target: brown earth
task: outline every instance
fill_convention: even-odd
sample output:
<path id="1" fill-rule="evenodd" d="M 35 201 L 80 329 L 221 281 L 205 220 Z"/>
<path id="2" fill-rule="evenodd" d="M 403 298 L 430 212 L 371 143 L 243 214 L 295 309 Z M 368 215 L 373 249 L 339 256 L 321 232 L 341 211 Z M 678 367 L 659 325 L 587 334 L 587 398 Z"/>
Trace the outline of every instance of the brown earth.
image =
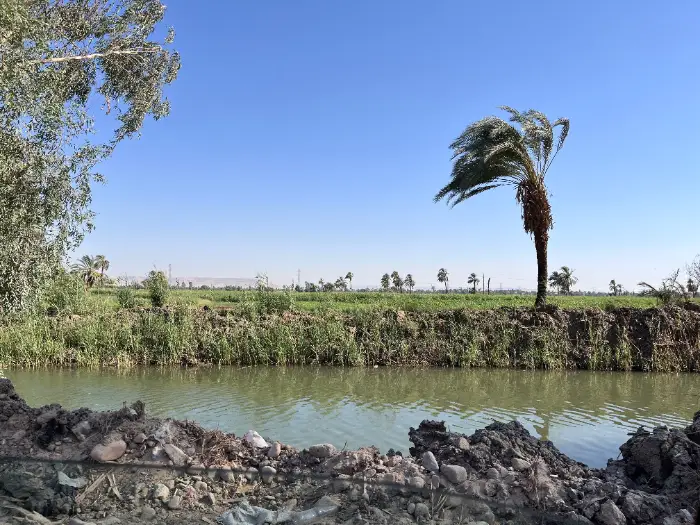
<path id="1" fill-rule="evenodd" d="M 691 523 L 700 489 L 700 412 L 687 430 L 638 431 L 621 448 L 622 459 L 610 461 L 606 469 L 591 469 L 563 455 L 551 443 L 535 439 L 518 423 L 495 423 L 468 436 L 448 432 L 442 422 L 425 421 L 410 431 L 411 458 L 389 452 L 383 456 L 374 446 L 346 452 L 322 444 L 300 451 L 284 444 L 256 442 L 261 436 L 238 437 L 215 430 L 205 430 L 195 423 L 147 418 L 141 403 L 115 411 L 98 413 L 83 409 L 67 411 L 56 405 L 32 409 L 16 394 L 10 380 L 0 379 L 0 523 L 128 524 L 133 523 L 220 523 L 224 525 L 263 523 L 337 523 L 348 525 L 375 523 L 432 523 L 490 524 L 551 523 L 618 525 Z M 238 514 L 223 514 L 234 508 Z"/>

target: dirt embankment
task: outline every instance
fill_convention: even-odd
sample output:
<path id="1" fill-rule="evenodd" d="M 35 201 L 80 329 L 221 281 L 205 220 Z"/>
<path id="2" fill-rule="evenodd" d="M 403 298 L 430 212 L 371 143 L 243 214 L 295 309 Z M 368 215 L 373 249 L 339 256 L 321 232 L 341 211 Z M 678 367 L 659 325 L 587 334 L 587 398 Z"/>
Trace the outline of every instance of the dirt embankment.
<path id="1" fill-rule="evenodd" d="M 615 525 L 678 525 L 691 523 L 700 489 L 700 413 L 688 429 L 639 431 L 621 447 L 622 457 L 602 469 L 591 469 L 564 456 L 550 443 L 534 439 L 519 423 L 495 423 L 469 436 L 447 432 L 444 423 L 425 421 L 410 431 L 411 457 L 403 457 L 390 451 L 384 456 L 374 447 L 342 452 L 325 443 L 300 451 L 248 432 L 243 438 L 204 429 L 193 423 L 146 418 L 141 403 L 112 412 L 66 411 L 55 405 L 32 409 L 17 395 L 9 381 L 0 378 L 0 456 L 23 456 L 44 462 L 1 461 L 0 466 L 0 523 L 53 523 L 114 525 L 120 523 L 219 523 L 227 525 L 254 523 L 340 523 L 347 525 L 374 523 L 435 523 L 488 524 L 553 523 Z"/>

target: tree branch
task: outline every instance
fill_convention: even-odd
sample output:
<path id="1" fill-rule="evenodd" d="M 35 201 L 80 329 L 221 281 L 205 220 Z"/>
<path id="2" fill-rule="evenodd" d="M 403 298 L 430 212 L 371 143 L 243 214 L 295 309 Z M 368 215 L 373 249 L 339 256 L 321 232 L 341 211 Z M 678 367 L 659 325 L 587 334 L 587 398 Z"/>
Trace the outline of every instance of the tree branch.
<path id="1" fill-rule="evenodd" d="M 154 53 L 162 50 L 161 46 L 157 46 L 152 48 L 140 48 L 108 51 L 100 53 L 94 53 L 82 55 L 48 58 L 29 61 L 28 64 L 32 65 L 37 64 L 47 64 L 81 60 L 89 60 L 114 55 L 137 55 L 145 53 Z"/>

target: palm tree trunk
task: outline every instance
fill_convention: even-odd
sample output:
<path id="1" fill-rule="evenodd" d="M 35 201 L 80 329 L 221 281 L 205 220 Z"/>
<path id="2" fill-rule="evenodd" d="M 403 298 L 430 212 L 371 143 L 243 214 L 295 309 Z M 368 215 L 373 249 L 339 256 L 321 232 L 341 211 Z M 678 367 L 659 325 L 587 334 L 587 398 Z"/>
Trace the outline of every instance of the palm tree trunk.
<path id="1" fill-rule="evenodd" d="M 547 258 L 548 231 L 534 231 L 534 239 L 536 251 L 538 272 L 537 281 L 537 293 L 535 305 L 536 308 L 542 308 L 546 305 L 547 285 L 548 271 Z"/>

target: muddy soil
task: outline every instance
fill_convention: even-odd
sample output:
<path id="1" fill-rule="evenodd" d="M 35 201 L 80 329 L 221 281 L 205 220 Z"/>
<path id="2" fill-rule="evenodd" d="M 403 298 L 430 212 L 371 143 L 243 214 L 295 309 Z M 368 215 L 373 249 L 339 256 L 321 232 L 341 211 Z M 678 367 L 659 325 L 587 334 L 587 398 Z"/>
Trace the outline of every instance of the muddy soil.
<path id="1" fill-rule="evenodd" d="M 141 403 L 110 412 L 66 411 L 56 404 L 32 409 L 18 396 L 9 380 L 0 379 L 0 523 L 128 524 L 215 523 L 234 525 L 250 523 L 337 524 L 426 523 L 495 524 L 552 523 L 618 525 L 656 524 L 675 525 L 692 523 L 700 491 L 700 412 L 688 429 L 641 429 L 621 446 L 621 459 L 610 460 L 606 469 L 591 469 L 563 455 L 551 443 L 535 439 L 518 423 L 495 423 L 469 436 L 448 432 L 443 422 L 425 421 L 410 430 L 411 457 L 366 447 L 355 451 L 340 451 L 325 443 L 301 450 L 269 440 L 250 431 L 241 437 L 205 429 L 192 422 L 148 418 Z"/>

